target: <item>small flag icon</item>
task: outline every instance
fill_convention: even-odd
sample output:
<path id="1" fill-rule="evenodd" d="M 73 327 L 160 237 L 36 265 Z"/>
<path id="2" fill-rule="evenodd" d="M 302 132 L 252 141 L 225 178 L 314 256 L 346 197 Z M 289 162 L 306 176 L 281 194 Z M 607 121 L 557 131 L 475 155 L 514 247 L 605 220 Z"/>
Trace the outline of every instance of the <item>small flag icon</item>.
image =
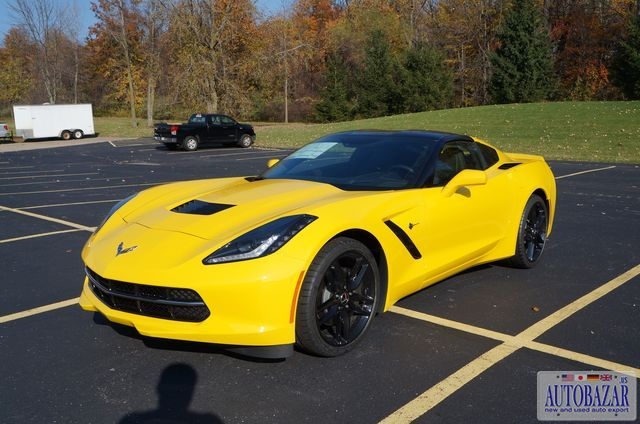
<path id="1" fill-rule="evenodd" d="M 610 374 L 604 374 L 600 375 L 600 380 L 603 381 L 611 381 L 612 379 L 612 375 Z"/>
<path id="2" fill-rule="evenodd" d="M 598 374 L 588 374 L 587 376 L 587 380 L 590 381 L 599 381 L 600 379 L 600 375 Z"/>
<path id="3" fill-rule="evenodd" d="M 569 382 L 574 381 L 574 375 L 572 374 L 562 374 L 561 377 L 562 381 L 565 382 Z"/>

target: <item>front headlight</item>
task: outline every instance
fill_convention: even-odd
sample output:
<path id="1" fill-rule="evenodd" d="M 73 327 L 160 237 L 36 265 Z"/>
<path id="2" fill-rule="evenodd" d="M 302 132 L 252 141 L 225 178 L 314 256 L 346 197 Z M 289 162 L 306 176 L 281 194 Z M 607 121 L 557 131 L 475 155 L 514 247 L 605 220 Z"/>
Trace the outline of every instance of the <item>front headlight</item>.
<path id="1" fill-rule="evenodd" d="M 295 215 L 277 219 L 246 233 L 230 242 L 207 257 L 202 262 L 206 265 L 245 260 L 256 258 L 268 255 L 276 251 L 280 248 L 310 223 L 318 218 L 311 215 Z"/>

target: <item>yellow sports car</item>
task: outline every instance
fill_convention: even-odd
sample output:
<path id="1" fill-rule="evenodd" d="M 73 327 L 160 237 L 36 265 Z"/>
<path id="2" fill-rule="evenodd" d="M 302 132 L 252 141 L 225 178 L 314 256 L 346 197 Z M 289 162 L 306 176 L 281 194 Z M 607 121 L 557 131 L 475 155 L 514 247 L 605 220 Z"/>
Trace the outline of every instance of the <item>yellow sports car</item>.
<path id="1" fill-rule="evenodd" d="M 118 203 L 88 241 L 81 254 L 87 271 L 80 303 L 85 310 L 100 312 L 110 321 L 135 327 L 144 336 L 214 343 L 268 357 L 286 357 L 292 353 L 294 344 L 314 355 L 335 356 L 349 351 L 362 339 L 376 313 L 385 311 L 399 299 L 447 277 L 478 264 L 507 259 L 513 266 L 528 268 L 538 263 L 553 223 L 556 193 L 554 176 L 541 156 L 504 153 L 484 142 L 464 135 L 422 131 L 356 131 L 329 135 L 307 145 L 271 166 L 260 176 L 225 178 L 180 182 L 150 188 Z"/>

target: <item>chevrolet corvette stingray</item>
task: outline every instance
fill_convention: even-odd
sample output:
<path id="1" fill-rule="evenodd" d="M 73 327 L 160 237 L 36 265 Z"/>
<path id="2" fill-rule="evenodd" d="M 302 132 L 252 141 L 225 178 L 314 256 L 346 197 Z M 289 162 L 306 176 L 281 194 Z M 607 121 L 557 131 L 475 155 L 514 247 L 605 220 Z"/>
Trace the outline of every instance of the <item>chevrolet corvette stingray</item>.
<path id="1" fill-rule="evenodd" d="M 257 176 L 197 180 L 160 185 L 130 196 L 115 205 L 81 251 L 86 273 L 80 303 L 83 309 L 100 313 L 113 322 L 135 327 L 140 334 L 153 337 L 213 343 L 241 349 L 254 348 L 260 356 L 285 357 L 292 353 L 294 345 L 316 356 L 337 356 L 350 350 L 362 339 L 376 314 L 385 311 L 400 299 L 472 266 L 502 260 L 518 268 L 531 268 L 539 262 L 554 218 L 556 190 L 554 176 L 542 156 L 507 153 L 470 136 L 430 131 L 355 131 L 328 135 L 302 147 Z"/>

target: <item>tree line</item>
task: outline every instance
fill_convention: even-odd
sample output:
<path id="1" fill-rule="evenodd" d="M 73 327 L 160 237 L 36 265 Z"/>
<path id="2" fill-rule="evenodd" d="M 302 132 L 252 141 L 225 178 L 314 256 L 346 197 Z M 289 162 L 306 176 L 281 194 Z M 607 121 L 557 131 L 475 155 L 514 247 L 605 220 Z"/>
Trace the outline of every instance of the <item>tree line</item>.
<path id="1" fill-rule="evenodd" d="M 260 16 L 252 0 L 93 0 L 90 5 L 96 19 L 85 38 L 78 35 L 78 13 L 54 0 L 8 0 L 17 22 L 5 35 L 0 51 L 3 71 L 0 75 L 0 114 L 7 114 L 12 104 L 89 102 L 97 114 L 131 116 L 133 125 L 142 116 L 151 124 L 157 119 L 180 119 L 196 111 L 226 113 L 251 120 L 326 122 L 447 108 L 503 103 L 544 101 L 640 99 L 640 0 L 295 0 L 290 7 L 273 16 Z"/>

